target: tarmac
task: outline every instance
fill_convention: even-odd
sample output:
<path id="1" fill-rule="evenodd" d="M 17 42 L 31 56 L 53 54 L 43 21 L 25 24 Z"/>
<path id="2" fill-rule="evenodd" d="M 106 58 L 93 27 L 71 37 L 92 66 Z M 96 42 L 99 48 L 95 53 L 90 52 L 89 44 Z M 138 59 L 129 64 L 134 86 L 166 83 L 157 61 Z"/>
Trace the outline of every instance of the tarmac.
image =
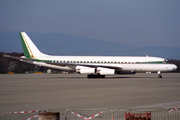
<path id="1" fill-rule="evenodd" d="M 52 111 L 56 112 L 65 111 L 68 109 L 74 109 L 97 108 L 109 108 L 113 109 L 122 108 L 169 108 L 180 107 L 180 73 L 162 73 L 163 79 L 158 78 L 156 73 L 138 73 L 134 75 L 124 75 L 106 76 L 106 78 L 98 78 L 90 79 L 86 78 L 86 75 L 70 74 L 48 74 L 42 73 L 40 74 L 0 74 L 0 116 L 7 112 L 14 111 L 44 110 L 50 109 Z"/>

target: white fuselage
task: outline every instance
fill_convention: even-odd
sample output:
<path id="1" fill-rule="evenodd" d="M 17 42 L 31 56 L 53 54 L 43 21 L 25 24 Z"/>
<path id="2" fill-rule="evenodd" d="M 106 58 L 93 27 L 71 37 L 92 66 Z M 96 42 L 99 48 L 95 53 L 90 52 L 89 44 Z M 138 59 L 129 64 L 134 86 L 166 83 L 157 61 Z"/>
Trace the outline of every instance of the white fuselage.
<path id="1" fill-rule="evenodd" d="M 52 63 L 61 64 L 61 66 L 54 65 L 50 65 L 43 62 L 39 62 L 35 61 L 34 64 L 40 65 L 57 69 L 69 70 L 73 70 L 75 69 L 74 65 L 78 65 L 95 66 L 101 66 L 110 67 L 119 68 L 124 71 L 162 71 L 162 72 L 175 70 L 177 67 L 176 65 L 168 63 L 165 63 L 165 59 L 157 57 L 129 57 L 123 56 L 125 57 L 109 56 L 53 56 L 49 55 L 49 56 L 35 58 L 38 60 L 44 60 L 49 61 Z M 70 64 L 70 65 L 67 66 L 66 65 L 67 63 Z M 63 67 L 62 64 L 65 64 Z"/>

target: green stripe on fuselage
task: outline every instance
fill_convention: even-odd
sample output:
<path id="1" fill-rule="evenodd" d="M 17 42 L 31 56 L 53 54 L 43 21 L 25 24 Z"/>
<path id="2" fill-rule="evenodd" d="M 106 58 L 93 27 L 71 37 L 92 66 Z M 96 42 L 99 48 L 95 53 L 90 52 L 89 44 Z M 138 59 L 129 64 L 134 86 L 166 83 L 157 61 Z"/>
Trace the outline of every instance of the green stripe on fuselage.
<path id="1" fill-rule="evenodd" d="M 21 33 L 19 33 L 22 45 L 24 53 L 24 54 L 26 57 L 27 58 L 31 58 L 28 50 L 23 37 Z"/>
<path id="2" fill-rule="evenodd" d="M 135 62 L 138 64 L 162 64 L 164 62 L 160 61 L 151 61 L 147 62 Z"/>
<path id="3" fill-rule="evenodd" d="M 42 60 L 36 59 L 37 62 L 48 62 L 46 63 L 50 62 L 51 64 L 52 60 Z"/>
<path id="4" fill-rule="evenodd" d="M 162 61 L 136 62 L 136 63 L 118 63 L 117 61 L 116 63 L 112 63 L 112 64 L 171 64 L 166 62 L 166 63 L 163 63 Z M 53 63 L 61 63 L 59 61 L 65 61 L 65 63 L 70 63 L 70 62 L 68 62 L 69 60 L 40 60 L 40 59 L 36 59 L 37 62 L 46 62 L 46 63 L 51 63 L 52 61 Z M 102 63 L 101 64 L 110 64 L 108 62 Z M 71 60 L 72 62 L 73 60 Z M 84 62 L 82 62 L 83 64 Z M 95 62 L 96 64 L 97 62 Z M 99 62 L 98 64 L 100 64 Z M 77 61 L 76 62 L 77 62 Z M 64 62 L 63 62 L 64 63 Z M 74 62 L 73 63 L 74 63 Z M 94 62 L 93 63 L 94 63 Z"/>

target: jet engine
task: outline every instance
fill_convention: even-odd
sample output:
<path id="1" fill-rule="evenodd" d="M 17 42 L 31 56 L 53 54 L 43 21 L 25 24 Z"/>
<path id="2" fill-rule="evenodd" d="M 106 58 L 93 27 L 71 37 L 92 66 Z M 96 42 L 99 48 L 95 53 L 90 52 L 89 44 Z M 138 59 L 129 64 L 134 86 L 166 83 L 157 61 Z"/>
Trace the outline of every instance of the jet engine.
<path id="1" fill-rule="evenodd" d="M 115 69 L 111 69 L 107 68 L 98 67 L 96 73 L 100 74 L 101 75 L 114 75 L 115 73 Z"/>
<path id="2" fill-rule="evenodd" d="M 82 66 L 78 66 L 75 68 L 77 73 L 82 74 L 94 74 L 95 72 L 95 68 L 87 67 Z"/>

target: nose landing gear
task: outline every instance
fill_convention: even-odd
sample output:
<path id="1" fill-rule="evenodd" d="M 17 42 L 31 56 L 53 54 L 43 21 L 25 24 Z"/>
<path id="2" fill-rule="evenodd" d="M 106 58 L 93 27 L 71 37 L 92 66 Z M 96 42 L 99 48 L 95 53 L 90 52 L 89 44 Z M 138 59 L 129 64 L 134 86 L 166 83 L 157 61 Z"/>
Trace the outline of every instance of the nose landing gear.
<path id="1" fill-rule="evenodd" d="M 159 73 L 158 78 L 162 78 L 162 75 L 160 74 Z"/>
<path id="2" fill-rule="evenodd" d="M 158 78 L 162 78 L 162 74 L 161 76 L 162 72 L 160 71 L 156 72 L 158 73 Z"/>

